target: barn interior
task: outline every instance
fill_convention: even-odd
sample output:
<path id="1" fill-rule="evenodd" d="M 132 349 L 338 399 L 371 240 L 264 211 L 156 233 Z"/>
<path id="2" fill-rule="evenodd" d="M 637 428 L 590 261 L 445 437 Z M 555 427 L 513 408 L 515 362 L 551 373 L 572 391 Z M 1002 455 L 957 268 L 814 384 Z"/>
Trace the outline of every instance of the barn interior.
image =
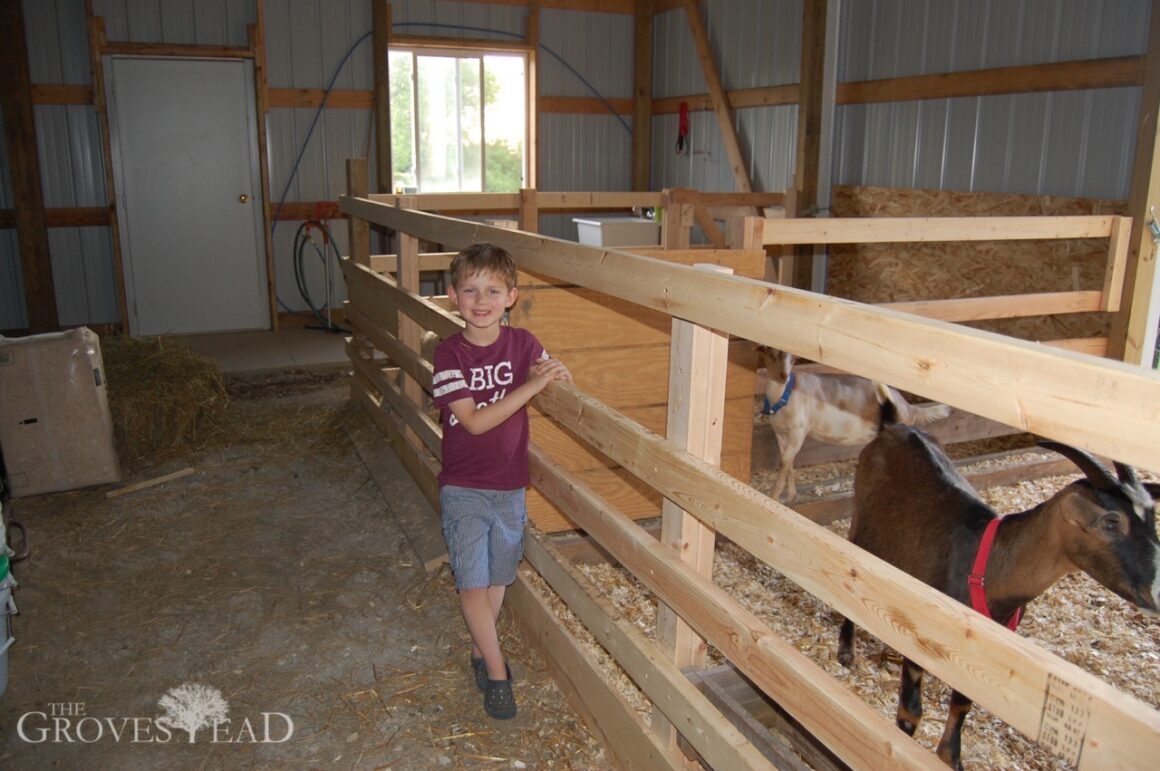
<path id="1" fill-rule="evenodd" d="M 849 373 L 897 387 L 908 401 L 948 404 L 951 416 L 924 427 L 997 514 L 1031 510 L 1083 475 L 1037 440 L 1061 441 L 1159 480 L 1156 276 L 1160 17 L 1150 0 L 955 2 L 948 0 L 0 0 L 11 43 L 0 52 L 6 144 L 0 158 L 0 426 L 6 555 L 0 555 L 0 765 L 6 768 L 444 768 L 829 768 L 934 767 L 951 688 L 976 701 L 963 735 L 966 768 L 1143 768 L 1160 748 L 1160 629 L 1145 598 L 1130 602 L 1076 567 L 1027 606 L 1017 636 L 848 542 L 858 444 L 807 441 L 795 458 L 797 498 L 772 498 L 781 459 L 758 344 L 794 353 L 801 378 Z M 463 326 L 446 297 L 450 256 L 478 240 L 503 245 L 521 268 L 510 324 L 529 328 L 576 376 L 534 400 L 526 557 L 499 624 L 521 710 L 513 721 L 491 721 L 480 706 L 438 516 L 439 424 L 432 420 L 430 336 L 445 338 Z M 928 669 L 926 717 L 912 738 L 894 726 L 903 657 Z M 844 617 L 858 623 L 859 660 L 839 663 L 837 628 Z"/>

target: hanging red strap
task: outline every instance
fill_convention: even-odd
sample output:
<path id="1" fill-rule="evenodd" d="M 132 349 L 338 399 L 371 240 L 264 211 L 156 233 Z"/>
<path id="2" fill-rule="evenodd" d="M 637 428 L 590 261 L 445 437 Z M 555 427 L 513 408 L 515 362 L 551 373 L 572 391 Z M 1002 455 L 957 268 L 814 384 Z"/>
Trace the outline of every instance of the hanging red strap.
<path id="1" fill-rule="evenodd" d="M 972 608 L 987 618 L 992 618 L 987 604 L 984 579 L 988 560 L 1002 517 L 995 517 L 988 524 L 981 539 L 973 566 L 968 581 L 971 603 Z M 1022 608 L 1018 608 L 1007 623 L 1007 627 L 1013 631 L 1017 628 L 1022 616 Z"/>
<path id="2" fill-rule="evenodd" d="M 687 139 L 689 131 L 688 106 L 687 102 L 681 101 L 679 105 L 678 134 L 676 145 L 676 153 L 679 155 L 685 155 L 688 151 Z"/>

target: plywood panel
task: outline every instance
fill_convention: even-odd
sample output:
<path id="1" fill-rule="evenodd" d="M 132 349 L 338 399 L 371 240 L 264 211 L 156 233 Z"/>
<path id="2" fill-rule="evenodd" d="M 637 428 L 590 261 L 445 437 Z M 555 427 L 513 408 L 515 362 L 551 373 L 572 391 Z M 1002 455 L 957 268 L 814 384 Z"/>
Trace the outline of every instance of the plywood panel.
<path id="1" fill-rule="evenodd" d="M 643 519 L 660 515 L 662 496 L 622 468 L 612 469 L 597 469 L 579 472 L 575 474 L 619 512 L 633 519 Z M 575 525 L 554 505 L 545 498 L 534 487 L 527 490 L 527 503 L 529 519 L 536 527 L 545 532 L 559 532 L 577 529 Z"/>
<path id="2" fill-rule="evenodd" d="M 645 519 L 660 516 L 662 497 L 623 468 L 606 468 L 604 460 L 585 447 L 580 440 L 558 428 L 554 435 L 542 431 L 535 433 L 543 426 L 533 424 L 533 442 L 556 462 L 574 472 L 623 514 L 633 519 Z M 752 437 L 752 398 L 745 404 L 742 399 L 726 401 L 724 439 L 727 445 L 722 454 L 721 469 L 735 478 L 748 483 L 750 472 L 750 454 L 749 443 Z M 576 529 L 574 525 L 552 504 L 533 488 L 528 488 L 527 499 L 529 520 L 543 532 L 558 532 Z M 548 419 L 541 416 L 540 421 L 547 423 Z M 663 413 L 666 407 L 655 408 Z M 547 438 L 541 445 L 541 437 Z"/>
<path id="3" fill-rule="evenodd" d="M 533 409 L 531 413 L 531 438 L 558 463 L 569 470 L 584 470 L 615 465 L 602 454 Z M 722 454 L 723 458 L 739 457 L 751 451 L 753 426 L 753 402 L 752 397 L 726 400 Z M 666 431 L 666 406 L 659 406 L 627 408 L 620 412 L 654 433 L 663 436 Z M 739 476 L 744 482 L 748 479 Z"/>
<path id="4" fill-rule="evenodd" d="M 667 387 L 669 352 L 668 346 L 650 346 L 633 349 L 585 350 L 561 352 L 554 351 L 568 366 L 578 387 L 603 402 L 615 408 L 667 403 Z M 730 360 L 726 399 L 753 394 L 755 372 L 739 363 L 740 354 Z"/>
<path id="5" fill-rule="evenodd" d="M 670 316 L 585 288 L 562 289 L 537 287 L 522 290 L 511 315 L 512 325 L 529 328 L 553 355 L 568 350 L 588 348 L 615 348 L 667 345 L 671 326 Z"/>

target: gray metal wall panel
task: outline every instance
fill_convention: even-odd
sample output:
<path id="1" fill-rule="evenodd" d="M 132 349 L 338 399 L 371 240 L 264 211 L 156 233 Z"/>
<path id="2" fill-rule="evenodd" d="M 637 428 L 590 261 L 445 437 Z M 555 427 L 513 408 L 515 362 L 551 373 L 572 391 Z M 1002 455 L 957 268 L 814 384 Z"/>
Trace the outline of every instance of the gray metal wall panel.
<path id="1" fill-rule="evenodd" d="M 393 29 L 397 34 L 458 38 L 490 38 L 507 42 L 526 39 L 525 30 L 526 7 L 494 5 L 444 0 L 391 0 Z"/>
<path id="2" fill-rule="evenodd" d="M 23 283 L 16 229 L 2 229 L 0 233 L 0 330 L 22 329 L 27 327 L 28 322 L 23 292 Z"/>
<path id="3" fill-rule="evenodd" d="M 548 114 L 541 117 L 540 125 L 542 136 L 550 138 L 541 140 L 540 190 L 614 191 L 631 189 L 631 133 L 613 116 Z"/>
<path id="4" fill-rule="evenodd" d="M 989 96 L 918 102 L 843 106 L 838 109 L 835 144 L 835 183 L 895 186 L 1107 198 L 1127 198 L 1140 88 L 1123 88 L 1037 94 Z M 931 115 L 931 126 L 922 125 L 922 115 Z M 914 125 L 913 109 L 919 110 L 919 128 Z"/>
<path id="5" fill-rule="evenodd" d="M 34 109 L 45 205 L 50 207 L 101 206 L 106 204 L 105 177 L 103 163 L 103 149 L 95 110 L 87 105 L 36 105 Z"/>
<path id="6" fill-rule="evenodd" d="M 727 90 L 740 89 L 797 82 L 800 63 L 800 24 L 802 5 L 801 0 L 710 0 L 702 5 L 702 18 L 722 83 Z M 683 10 L 671 14 L 676 22 L 687 27 L 687 21 Z M 695 47 L 681 53 L 686 57 L 690 56 L 699 69 Z M 669 66 L 666 61 L 659 66 Z M 687 41 L 692 45 L 690 34 Z"/>
<path id="7" fill-rule="evenodd" d="M 845 105 L 837 108 L 834 179 L 837 184 L 861 184 L 1118 198 L 1126 198 L 1140 91 L 1136 88 L 1038 94 L 1008 95 L 918 102 L 917 112 L 902 104 Z M 1009 0 L 923 2 L 919 0 L 885 0 L 873 3 L 846 2 L 842 6 L 839 82 L 1088 58 L 1137 55 L 1144 51 L 1149 5 L 1146 0 Z M 923 36 L 906 34 L 915 27 L 923 30 Z"/>
<path id="8" fill-rule="evenodd" d="M 253 0 L 93 0 L 93 14 L 105 18 L 107 40 L 128 42 L 244 46 L 248 43 L 247 25 L 256 21 Z"/>
<path id="9" fill-rule="evenodd" d="M 544 9 L 541 13 L 540 94 L 556 96 L 631 98 L 633 89 L 633 16 L 625 14 L 590 13 Z"/>
<path id="10" fill-rule="evenodd" d="M 372 116 L 369 110 L 324 110 L 307 142 L 307 134 L 317 111 L 312 108 L 276 108 L 270 110 L 267 117 L 268 140 L 267 145 L 270 162 L 270 186 L 273 205 L 277 205 L 285 189 L 285 200 L 290 202 L 325 200 L 334 200 L 345 191 L 345 161 L 353 157 L 368 157 L 372 189 L 375 185 L 373 136 L 369 148 L 367 143 Z M 288 189 L 287 184 L 300 152 L 302 157 Z"/>
<path id="11" fill-rule="evenodd" d="M 5 209 L 14 208 L 11 184 L 7 141 L 0 142 L 0 209 Z M 0 123 L 2 123 L 3 117 L 3 110 L 0 106 Z"/>
<path id="12" fill-rule="evenodd" d="M 1080 59 L 1142 54 L 1146 43 L 1149 0 L 877 0 L 873 2 L 844 2 L 840 27 L 839 82 Z"/>
<path id="13" fill-rule="evenodd" d="M 372 89 L 371 5 L 365 0 L 267 0 L 265 15 L 269 86 L 276 88 L 324 88 L 333 82 L 333 89 Z M 267 115 L 267 153 L 269 158 L 271 203 L 276 208 L 281 200 L 291 201 L 332 201 L 345 191 L 345 161 L 352 157 L 368 157 L 371 190 L 377 187 L 373 142 L 369 132 L 373 115 L 370 110 L 324 109 L 319 116 L 315 108 L 272 108 Z M 277 221 L 271 235 L 279 310 L 301 312 L 308 308 L 296 285 L 294 270 L 294 240 L 300 221 Z M 306 248 L 302 267 L 311 298 L 319 307 L 329 301 L 334 308 L 345 298 L 345 286 L 329 251 L 327 270 L 312 248 Z M 328 223 L 341 253 L 347 253 L 345 225 L 341 220 Z M 408 18 L 408 3 L 392 2 L 392 20 L 397 23 Z M 295 172 L 295 160 L 302 155 Z"/>
<path id="14" fill-rule="evenodd" d="M 23 0 L 31 82 L 38 84 L 88 84 L 91 79 L 86 28 L 83 4 L 70 0 Z"/>
<path id="15" fill-rule="evenodd" d="M 115 271 L 108 228 L 51 228 L 48 232 L 59 323 L 66 326 L 117 322 L 119 312 L 116 303 Z"/>
<path id="16" fill-rule="evenodd" d="M 656 14 L 654 18 L 654 55 L 653 98 L 667 98 L 685 95 L 707 93 L 707 87 L 684 12 L 679 10 Z"/>
<path id="17" fill-rule="evenodd" d="M 610 99 L 631 97 L 633 80 L 633 21 L 630 15 L 564 11 L 545 9 L 541 11 L 541 48 L 539 56 L 540 95 L 567 96 Z M 593 115 L 543 114 L 539 123 L 539 188 L 545 190 L 627 190 L 631 188 L 631 117 L 609 113 Z M 570 216 L 546 216 L 540 221 L 544 233 L 575 240 L 576 232 Z"/>
<path id="18" fill-rule="evenodd" d="M 1092 118 L 1087 136 L 1085 152 L 1083 187 L 1086 195 L 1107 198 L 1127 198 L 1131 180 L 1131 165 L 1135 147 L 1135 121 L 1139 111 L 1141 90 L 1137 88 L 1094 90 L 1089 114 Z M 1124 124 L 1131 120 L 1131 132 Z"/>
<path id="19" fill-rule="evenodd" d="M 799 69 L 801 0 L 710 0 L 702 5 L 702 18 L 724 88 L 731 90 L 797 82 Z M 690 187 L 707 191 L 733 191 L 735 183 L 715 116 L 710 112 L 690 113 L 687 155 L 675 154 L 678 120 L 676 115 L 661 115 L 653 119 L 652 187 Z M 797 105 L 734 110 L 734 124 L 754 189 L 784 189 L 792 175 Z M 654 98 L 667 98 L 704 93 L 708 90 L 684 10 L 659 13 L 654 19 Z"/>
<path id="20" fill-rule="evenodd" d="M 796 137 L 797 106 L 785 106 L 747 109 L 736 111 L 742 135 L 754 138 L 747 151 L 747 156 L 750 160 L 749 172 L 754 190 L 783 190 L 792 183 Z M 731 174 L 727 186 L 723 190 L 734 190 Z"/>

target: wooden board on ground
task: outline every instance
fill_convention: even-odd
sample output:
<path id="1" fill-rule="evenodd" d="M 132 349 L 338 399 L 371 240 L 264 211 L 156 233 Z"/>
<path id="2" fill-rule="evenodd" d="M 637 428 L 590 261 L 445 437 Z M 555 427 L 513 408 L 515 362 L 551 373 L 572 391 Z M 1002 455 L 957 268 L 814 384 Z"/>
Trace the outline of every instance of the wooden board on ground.
<path id="1" fill-rule="evenodd" d="M 448 560 L 446 546 L 442 534 L 439 515 L 423 495 L 417 491 L 414 482 L 393 449 L 383 438 L 378 429 L 360 411 L 355 418 L 346 422 L 344 429 L 382 495 L 386 508 L 395 519 L 407 540 L 426 570 L 433 570 Z"/>
<path id="2" fill-rule="evenodd" d="M 814 769 L 818 771 L 838 771 L 849 767 L 830 752 L 732 666 L 726 664 L 712 669 L 686 672 L 687 677 L 777 768 L 796 769 Z"/>

